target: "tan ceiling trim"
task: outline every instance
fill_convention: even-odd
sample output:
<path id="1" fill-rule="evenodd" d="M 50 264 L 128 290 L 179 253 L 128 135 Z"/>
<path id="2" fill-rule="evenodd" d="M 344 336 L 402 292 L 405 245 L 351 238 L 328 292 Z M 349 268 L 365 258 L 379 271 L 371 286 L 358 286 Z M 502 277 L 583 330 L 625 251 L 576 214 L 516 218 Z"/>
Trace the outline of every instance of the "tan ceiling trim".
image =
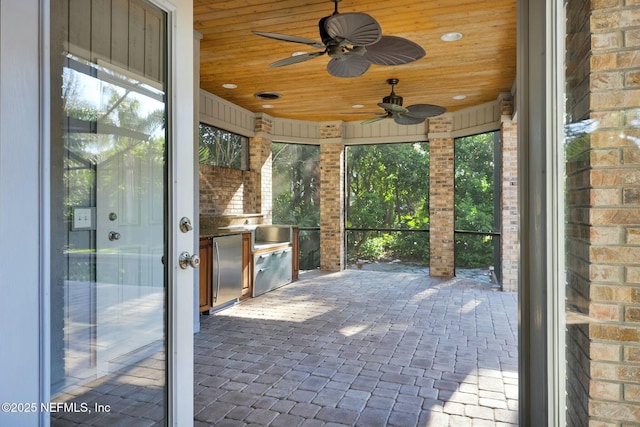
<path id="1" fill-rule="evenodd" d="M 259 136 L 277 142 L 309 144 L 326 144 L 341 143 L 348 145 L 412 142 L 420 142 L 435 138 L 454 138 L 498 130 L 503 119 L 500 108 L 500 99 L 465 109 L 445 114 L 452 117 L 453 127 L 452 132 L 436 133 L 427 133 L 428 122 L 408 126 L 399 125 L 392 120 L 384 120 L 364 125 L 359 121 L 334 121 L 318 122 L 272 117 L 264 113 L 253 113 L 201 89 L 200 121 L 248 137 Z M 340 126 L 340 137 L 322 137 L 322 129 L 328 126 Z M 270 131 L 255 131 L 255 122 L 257 118 L 267 119 L 271 124 Z"/>

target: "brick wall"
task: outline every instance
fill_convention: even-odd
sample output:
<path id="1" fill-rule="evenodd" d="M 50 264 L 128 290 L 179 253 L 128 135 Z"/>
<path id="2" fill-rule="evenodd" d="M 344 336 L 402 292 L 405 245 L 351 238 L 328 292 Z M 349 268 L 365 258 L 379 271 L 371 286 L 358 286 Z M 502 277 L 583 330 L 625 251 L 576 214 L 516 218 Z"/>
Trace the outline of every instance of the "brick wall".
<path id="1" fill-rule="evenodd" d="M 251 190 L 251 183 L 255 178 L 253 172 L 201 164 L 199 169 L 200 215 L 205 216 L 236 215 L 256 212 L 248 202 L 252 199 Z"/>
<path id="2" fill-rule="evenodd" d="M 501 101 L 502 118 L 501 133 L 502 148 L 501 177 L 501 267 L 501 281 L 502 289 L 506 291 L 517 291 L 518 287 L 519 255 L 520 250 L 519 239 L 518 188 L 518 171 L 517 166 L 518 162 L 517 143 L 517 124 L 510 119 L 513 114 L 513 100 L 509 98 Z"/>
<path id="3" fill-rule="evenodd" d="M 567 2 L 568 31 L 567 62 L 567 109 L 571 124 L 567 144 L 566 182 L 567 218 L 567 295 L 571 321 L 567 328 L 567 379 L 568 425 L 615 426 L 640 425 L 640 245 L 640 150 L 639 146 L 640 130 L 637 122 L 640 117 L 640 2 L 634 0 L 580 1 Z"/>
<path id="4" fill-rule="evenodd" d="M 430 138 L 430 189 L 429 193 L 430 221 L 429 225 L 430 233 L 430 275 L 438 277 L 453 277 L 455 271 L 454 248 L 455 244 L 454 233 L 454 140 L 451 136 L 446 138 Z M 429 133 L 440 133 L 451 132 L 453 122 L 447 117 L 437 117 L 429 120 Z"/>
<path id="5" fill-rule="evenodd" d="M 344 268 L 344 182 L 345 152 L 344 144 L 320 144 L 320 270 L 339 271 Z M 327 138 L 333 138 L 340 134 L 333 127 L 325 133 Z"/>
<path id="6" fill-rule="evenodd" d="M 269 224 L 272 220 L 272 182 L 271 141 L 263 136 L 260 132 L 267 132 L 271 130 L 272 123 L 267 117 L 256 117 L 256 127 L 257 136 L 249 139 L 249 170 L 245 171 L 229 168 L 206 165 L 200 165 L 200 179 L 199 183 L 200 199 L 200 218 L 209 218 L 223 215 L 227 216 L 260 213 L 262 217 L 261 222 Z"/>
<path id="7" fill-rule="evenodd" d="M 341 123 L 326 123 L 319 129 L 320 133 L 320 139 L 324 139 L 341 138 L 342 134 L 342 128 Z"/>

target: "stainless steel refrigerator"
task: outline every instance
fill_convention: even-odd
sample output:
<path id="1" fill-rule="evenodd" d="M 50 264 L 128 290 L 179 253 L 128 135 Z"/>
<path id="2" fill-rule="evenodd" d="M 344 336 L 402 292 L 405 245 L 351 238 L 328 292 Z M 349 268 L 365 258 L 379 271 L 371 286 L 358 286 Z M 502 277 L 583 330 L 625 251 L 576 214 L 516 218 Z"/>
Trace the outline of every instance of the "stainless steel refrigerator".
<path id="1" fill-rule="evenodd" d="M 241 295 L 242 291 L 242 238 L 241 234 L 235 234 L 226 236 L 218 237 L 213 238 L 212 264 L 213 300 L 213 309 L 235 302 Z"/>

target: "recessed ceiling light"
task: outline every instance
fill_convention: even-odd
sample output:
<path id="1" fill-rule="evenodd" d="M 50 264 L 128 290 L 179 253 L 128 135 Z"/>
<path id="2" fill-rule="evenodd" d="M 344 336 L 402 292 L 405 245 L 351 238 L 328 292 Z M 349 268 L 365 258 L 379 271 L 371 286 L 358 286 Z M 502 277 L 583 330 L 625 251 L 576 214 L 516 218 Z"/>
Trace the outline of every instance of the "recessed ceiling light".
<path id="1" fill-rule="evenodd" d="M 262 108 L 269 109 L 274 108 L 274 106 L 270 104 L 264 104 L 263 103 Z"/>
<path id="2" fill-rule="evenodd" d="M 237 85 L 232 83 L 226 83 L 222 85 L 223 88 L 230 89 L 236 89 L 237 87 Z"/>
<path id="3" fill-rule="evenodd" d="M 365 106 L 362 104 L 355 104 L 351 106 L 353 107 L 351 108 L 357 109 L 362 108 Z"/>
<path id="4" fill-rule="evenodd" d="M 281 96 L 279 93 L 271 92 L 259 92 L 254 94 L 254 96 L 258 99 L 263 100 L 267 100 L 271 101 L 273 100 L 277 100 L 281 98 Z"/>
<path id="5" fill-rule="evenodd" d="M 293 52 L 291 55 L 292 57 L 297 56 L 304 55 L 308 54 L 308 52 L 300 51 L 296 51 L 298 52 Z"/>
<path id="6" fill-rule="evenodd" d="M 441 36 L 441 40 L 447 42 L 451 42 L 460 40 L 463 36 L 461 33 L 457 32 L 448 32 L 450 33 L 446 33 Z"/>
<path id="7" fill-rule="evenodd" d="M 452 97 L 455 100 L 461 100 L 466 99 L 467 96 L 465 95 L 456 95 Z"/>

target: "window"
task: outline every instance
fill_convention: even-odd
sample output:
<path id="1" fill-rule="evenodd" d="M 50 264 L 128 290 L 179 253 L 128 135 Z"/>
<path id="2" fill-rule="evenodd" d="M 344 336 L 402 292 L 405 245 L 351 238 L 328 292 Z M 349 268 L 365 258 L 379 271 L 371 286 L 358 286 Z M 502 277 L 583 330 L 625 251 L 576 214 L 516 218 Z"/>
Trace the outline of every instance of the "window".
<path id="1" fill-rule="evenodd" d="M 248 138 L 206 124 L 200 123 L 199 128 L 199 163 L 204 164 L 224 167 L 244 170 L 248 170 Z"/>

